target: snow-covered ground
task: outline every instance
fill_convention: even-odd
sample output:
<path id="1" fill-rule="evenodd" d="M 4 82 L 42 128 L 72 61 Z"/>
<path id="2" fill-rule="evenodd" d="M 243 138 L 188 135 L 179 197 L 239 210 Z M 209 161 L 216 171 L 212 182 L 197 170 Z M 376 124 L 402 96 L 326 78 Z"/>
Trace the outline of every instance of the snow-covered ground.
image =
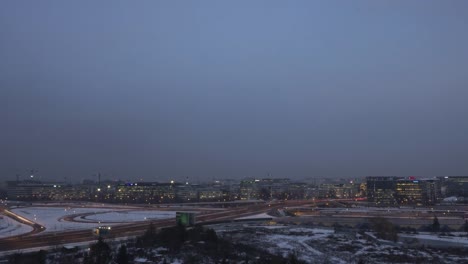
<path id="1" fill-rule="evenodd" d="M 272 218 L 276 218 L 266 213 L 260 213 L 262 214 L 259 214 L 243 217 L 238 218 L 235 220 L 255 219 L 259 219 Z"/>
<path id="2" fill-rule="evenodd" d="M 458 247 L 462 246 L 463 247 L 468 248 L 468 238 L 464 233 L 458 232 L 453 232 L 451 236 L 442 236 L 435 234 L 428 233 L 414 234 L 399 234 L 400 241 L 407 241 L 414 238 L 418 239 L 418 243 L 421 245 L 439 247 Z"/>
<path id="3" fill-rule="evenodd" d="M 118 211 L 110 212 L 95 214 L 84 217 L 84 220 L 88 221 L 92 221 L 96 222 L 97 221 L 105 223 L 126 222 L 130 222 L 150 220 L 154 220 L 174 218 L 176 214 L 175 211 L 153 211 L 145 210 L 143 211 Z"/>
<path id="4" fill-rule="evenodd" d="M 14 236 L 30 232 L 33 230 L 30 226 L 20 223 L 6 216 L 1 215 L 0 218 L 0 238 Z"/>
<path id="5" fill-rule="evenodd" d="M 116 209 L 100 208 L 82 208 L 80 207 L 76 208 L 68 207 L 64 208 L 58 207 L 25 207 L 21 208 L 12 209 L 11 211 L 19 215 L 37 223 L 45 227 L 46 228 L 44 232 L 54 232 L 66 230 L 74 230 L 92 228 L 99 224 L 93 223 L 69 222 L 62 219 L 64 216 L 77 214 L 106 212 Z"/>
<path id="6" fill-rule="evenodd" d="M 333 234 L 333 230 L 326 229 L 306 228 L 291 228 L 287 226 L 282 226 L 279 228 L 271 228 L 269 225 L 264 227 L 270 231 L 267 233 L 257 237 L 264 237 L 257 242 L 262 240 L 267 243 L 275 246 L 268 247 L 268 251 L 273 254 L 280 254 L 287 258 L 289 253 L 301 251 L 300 259 L 307 261 L 311 259 L 326 259 L 332 263 L 340 263 L 345 264 L 349 262 L 332 255 L 327 255 L 323 252 L 311 246 L 315 240 L 322 240 Z"/>
<path id="7" fill-rule="evenodd" d="M 121 207 L 117 208 L 99 207 L 93 207 L 89 208 L 83 207 L 36 207 L 28 207 L 14 208 L 11 211 L 17 214 L 41 225 L 46 228 L 44 232 L 55 232 L 69 230 L 89 229 L 97 226 L 101 224 L 114 225 L 121 223 L 150 220 L 166 219 L 175 217 L 175 211 L 135 210 L 135 208 L 127 209 Z M 22 228 L 18 227 L 15 232 L 9 232 L 6 228 L 4 232 L 0 232 L 5 237 L 12 235 L 22 234 L 31 231 L 31 227 L 20 224 Z M 4 216 L 5 227 L 12 229 L 20 223 L 8 225 L 6 221 L 14 221 Z M 78 215 L 76 218 L 77 222 L 65 221 L 64 217 L 71 215 Z"/>
<path id="8" fill-rule="evenodd" d="M 304 226 L 270 225 L 254 224 L 222 224 L 212 226 L 219 235 L 236 243 L 244 244 L 264 249 L 273 254 L 279 254 L 286 257 L 290 254 L 294 254 L 300 259 L 308 263 L 358 263 L 362 261 L 366 263 L 468 263 L 468 255 L 466 255 L 466 249 L 460 248 L 445 251 L 441 248 L 434 249 L 417 247 L 409 248 L 401 243 L 395 243 L 388 241 L 381 243 L 375 240 L 369 239 L 357 233 L 349 232 L 335 233 L 334 229 L 319 228 Z M 452 240 L 458 243 L 468 243 L 468 237 L 456 237 L 448 238 L 430 234 L 417 235 L 421 239 L 441 240 L 439 241 Z M 439 255 L 443 254 L 443 258 Z"/>

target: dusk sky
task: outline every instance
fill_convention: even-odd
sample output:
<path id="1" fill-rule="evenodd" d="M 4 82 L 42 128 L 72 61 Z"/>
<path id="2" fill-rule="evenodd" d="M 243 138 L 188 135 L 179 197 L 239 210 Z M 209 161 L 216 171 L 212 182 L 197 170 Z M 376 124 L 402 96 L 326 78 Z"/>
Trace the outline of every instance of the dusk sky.
<path id="1" fill-rule="evenodd" d="M 98 173 L 109 179 L 160 181 L 177 180 L 208 180 L 222 178 L 267 177 L 313 178 L 334 177 L 359 177 L 371 175 L 425 176 L 468 175 L 468 1 L 329 1 L 4 1 L 0 1 L 0 178 L 13 180 L 18 173 L 23 180 L 33 168 L 42 179 L 80 181 Z"/>

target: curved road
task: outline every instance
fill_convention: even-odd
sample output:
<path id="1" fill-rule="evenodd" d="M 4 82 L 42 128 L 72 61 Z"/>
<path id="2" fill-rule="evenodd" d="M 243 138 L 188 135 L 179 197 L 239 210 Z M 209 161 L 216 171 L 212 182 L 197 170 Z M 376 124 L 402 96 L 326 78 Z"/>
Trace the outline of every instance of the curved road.
<path id="1" fill-rule="evenodd" d="M 0 251 L 4 251 L 33 248 L 57 246 L 65 244 L 89 241 L 94 241 L 97 237 L 93 235 L 90 229 L 84 229 L 86 230 L 66 231 L 54 233 L 42 233 L 36 234 L 39 230 L 32 235 L 31 233 L 18 236 L 0 239 Z M 266 212 L 272 209 L 277 209 L 286 205 L 283 203 L 267 204 L 244 206 L 243 207 L 231 208 L 224 211 L 220 211 L 207 213 L 201 215 L 197 215 L 196 219 L 197 223 L 207 223 L 217 221 L 226 221 L 233 220 L 240 217 Z M 143 234 L 148 228 L 151 223 L 157 228 L 161 228 L 175 226 L 175 218 L 152 221 L 146 221 L 136 222 L 113 226 L 111 234 L 109 238 L 133 236 L 137 236 Z M 310 201 L 304 201 L 301 203 L 295 202 L 294 204 L 310 203 Z"/>
<path id="2" fill-rule="evenodd" d="M 13 219 L 14 220 L 23 224 L 31 226 L 33 230 L 27 233 L 10 237 L 10 238 L 27 236 L 39 233 L 45 230 L 45 227 L 14 213 L 5 208 L 1 208 L 1 212 L 6 216 Z"/>

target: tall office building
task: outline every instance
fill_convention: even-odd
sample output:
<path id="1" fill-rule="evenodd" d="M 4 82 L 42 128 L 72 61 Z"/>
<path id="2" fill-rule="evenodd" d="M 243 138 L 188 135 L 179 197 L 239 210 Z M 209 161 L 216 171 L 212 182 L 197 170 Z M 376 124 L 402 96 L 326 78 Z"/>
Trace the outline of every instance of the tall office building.
<path id="1" fill-rule="evenodd" d="M 397 180 L 402 179 L 402 177 L 392 176 L 366 176 L 367 186 L 367 196 L 368 202 L 373 203 L 378 206 L 392 206 L 397 205 L 396 192 L 396 186 Z"/>
<path id="2" fill-rule="evenodd" d="M 464 197 L 468 198 L 468 176 L 441 176 L 443 177 L 438 177 L 441 187 L 441 195 L 444 197 L 456 196 L 457 197 Z"/>
<path id="3" fill-rule="evenodd" d="M 397 180 L 396 187 L 396 196 L 397 202 L 401 205 L 424 205 L 429 204 L 429 200 L 434 201 L 430 197 L 430 193 L 428 192 L 429 182 L 424 180 L 408 179 Z"/>

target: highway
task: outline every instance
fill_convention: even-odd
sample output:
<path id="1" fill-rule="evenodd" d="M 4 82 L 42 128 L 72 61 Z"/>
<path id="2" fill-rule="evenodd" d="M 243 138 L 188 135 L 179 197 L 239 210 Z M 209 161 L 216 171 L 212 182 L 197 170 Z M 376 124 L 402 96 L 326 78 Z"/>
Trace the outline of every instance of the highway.
<path id="1" fill-rule="evenodd" d="M 370 217 L 382 216 L 402 226 L 414 224 L 418 225 L 430 223 L 434 215 L 438 216 L 441 222 L 450 226 L 457 227 L 461 225 L 468 214 L 468 208 L 464 206 L 434 206 L 434 208 L 316 208 L 317 202 L 324 203 L 333 202 L 330 200 L 296 200 L 292 201 L 281 201 L 246 204 L 239 204 L 235 207 L 221 209 L 209 208 L 196 208 L 192 207 L 168 208 L 161 210 L 194 211 L 200 212 L 196 217 L 197 224 L 219 223 L 224 221 L 228 222 L 241 217 L 263 213 L 273 210 L 283 208 L 300 217 L 285 218 L 284 221 L 307 222 L 316 222 L 329 223 L 338 222 L 342 224 L 348 224 L 352 226 Z M 3 214 L 25 224 L 32 226 L 34 231 L 24 234 L 0 239 L 0 251 L 6 251 L 38 248 L 48 248 L 72 243 L 96 241 L 97 237 L 93 234 L 91 229 L 55 232 L 44 232 L 44 227 L 27 219 L 17 215 L 2 206 L 0 208 Z M 105 238 L 109 239 L 140 236 L 146 231 L 151 223 L 159 229 L 176 225 L 175 218 L 170 219 L 143 221 L 113 225 L 110 234 Z M 63 216 L 62 220 L 67 221 L 81 221 L 77 218 L 90 213 Z M 95 225 L 107 225 L 104 221 Z M 449 218 L 453 218 L 454 223 L 448 222 Z"/>
<path id="2" fill-rule="evenodd" d="M 94 241 L 98 238 L 93 234 L 91 229 L 84 230 L 40 233 L 36 233 L 41 230 L 22 235 L 0 239 L 0 251 L 6 251 L 33 248 L 53 247 L 71 243 L 90 241 Z M 262 204 L 246 205 L 241 207 L 229 208 L 222 211 L 208 212 L 197 215 L 196 220 L 197 224 L 200 224 L 219 221 L 229 221 L 244 216 L 267 212 L 270 210 L 281 208 L 287 204 L 277 202 L 272 204 L 266 203 Z M 142 235 L 148 228 L 151 222 L 157 229 L 173 226 L 175 226 L 175 218 L 169 219 L 151 221 L 145 221 L 129 223 L 113 226 L 110 235 L 106 238 L 110 239 L 120 237 L 132 237 Z M 304 204 L 306 201 L 302 203 L 293 202 L 289 204 Z"/>

